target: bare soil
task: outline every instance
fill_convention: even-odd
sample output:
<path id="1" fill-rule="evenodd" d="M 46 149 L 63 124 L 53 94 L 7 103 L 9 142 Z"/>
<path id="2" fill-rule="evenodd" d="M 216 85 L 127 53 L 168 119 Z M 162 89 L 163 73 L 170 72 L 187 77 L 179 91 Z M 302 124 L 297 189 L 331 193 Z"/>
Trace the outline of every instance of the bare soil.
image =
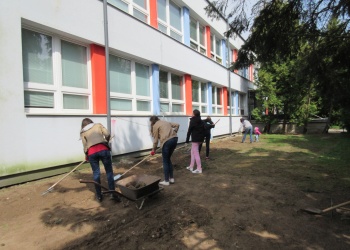
<path id="1" fill-rule="evenodd" d="M 216 139 L 211 144 L 211 160 L 204 160 L 205 145 L 202 150 L 203 174 L 193 174 L 186 169 L 190 161 L 190 156 L 186 147 L 175 151 L 173 157 L 175 184 L 166 187 L 156 195 L 146 199 L 141 210 L 136 207 L 139 203 L 124 199 L 120 204 L 106 198 L 100 204 L 95 198 L 93 185 L 80 183 L 79 179 L 91 180 L 92 176 L 90 168 L 85 168 L 73 173 L 56 186 L 53 191 L 43 196 L 41 194 L 62 177 L 62 175 L 1 189 L 0 194 L 0 249 L 212 249 L 338 249 L 350 249 L 350 220 L 345 214 L 336 212 L 317 215 L 305 213 L 300 209 L 309 207 L 319 209 L 327 208 L 331 205 L 349 200 L 349 189 L 338 186 L 331 190 L 312 184 L 314 176 L 310 171 L 320 171 L 316 162 L 299 156 L 303 150 L 296 145 L 280 146 L 276 145 L 274 151 L 267 151 L 263 149 L 270 147 L 263 139 L 258 143 L 241 143 L 241 136 Z M 132 170 L 126 175 L 139 174 L 155 175 L 163 178 L 161 158 L 156 155 Z M 143 158 L 131 158 L 115 161 L 115 174 L 123 173 Z M 324 179 L 325 183 L 330 178 L 342 178 L 325 174 Z M 107 186 L 104 173 L 102 185 Z"/>

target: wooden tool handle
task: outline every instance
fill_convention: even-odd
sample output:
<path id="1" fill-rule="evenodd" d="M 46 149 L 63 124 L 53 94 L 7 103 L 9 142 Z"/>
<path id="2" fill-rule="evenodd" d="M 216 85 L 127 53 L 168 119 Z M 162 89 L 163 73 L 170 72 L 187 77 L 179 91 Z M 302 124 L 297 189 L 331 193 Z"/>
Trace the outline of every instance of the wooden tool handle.
<path id="1" fill-rule="evenodd" d="M 322 213 L 324 213 L 334 209 L 337 208 L 350 204 L 350 201 L 349 201 L 342 203 L 335 206 L 330 207 L 326 209 L 322 210 Z"/>
<path id="2" fill-rule="evenodd" d="M 124 175 L 135 167 L 137 166 L 147 159 L 151 156 L 153 155 L 149 155 L 147 156 L 142 160 L 129 169 L 120 176 L 123 176 Z"/>

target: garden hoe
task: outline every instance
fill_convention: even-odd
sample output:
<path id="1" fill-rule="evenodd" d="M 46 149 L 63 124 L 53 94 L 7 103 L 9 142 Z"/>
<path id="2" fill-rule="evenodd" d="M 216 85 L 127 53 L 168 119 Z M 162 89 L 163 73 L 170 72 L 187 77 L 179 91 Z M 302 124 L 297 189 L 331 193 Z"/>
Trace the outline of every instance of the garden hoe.
<path id="1" fill-rule="evenodd" d="M 350 204 L 350 201 L 349 201 L 333 206 L 330 207 L 322 210 L 318 209 L 311 208 L 301 209 L 301 210 L 311 214 L 319 214 L 317 215 L 323 214 L 327 212 L 331 211 L 337 208 L 339 208 L 346 205 Z"/>

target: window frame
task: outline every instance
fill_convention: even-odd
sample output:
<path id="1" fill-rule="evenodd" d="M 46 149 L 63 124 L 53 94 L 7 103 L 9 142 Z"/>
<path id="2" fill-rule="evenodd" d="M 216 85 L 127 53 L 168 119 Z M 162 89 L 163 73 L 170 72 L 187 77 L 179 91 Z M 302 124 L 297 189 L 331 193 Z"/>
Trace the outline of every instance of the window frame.
<path id="1" fill-rule="evenodd" d="M 239 93 L 238 96 L 239 100 L 238 101 L 238 107 L 239 115 L 243 115 L 245 114 L 245 110 L 246 104 L 245 102 L 246 94 L 242 93 Z M 243 108 L 242 106 L 243 104 Z"/>
<path id="2" fill-rule="evenodd" d="M 33 82 L 25 82 L 22 73 L 23 85 L 23 95 L 25 91 L 31 92 L 52 93 L 54 101 L 53 104 L 54 108 L 28 107 L 24 107 L 25 113 L 30 114 L 88 114 L 92 113 L 93 108 L 92 97 L 91 61 L 90 48 L 87 44 L 61 36 L 51 32 L 49 32 L 26 25 L 22 25 L 21 30 L 25 29 L 25 30 L 41 34 L 42 35 L 51 37 L 52 44 L 52 63 L 53 85 L 49 84 Z M 62 75 L 62 56 L 61 41 L 64 41 L 76 45 L 84 47 L 86 50 L 86 71 L 87 87 L 86 89 L 82 88 L 63 86 Z M 68 95 L 83 96 L 88 98 L 88 109 L 64 109 L 64 95 Z M 22 61 L 22 71 L 24 66 Z M 22 45 L 23 47 L 23 41 L 21 41 Z M 22 55 L 23 57 L 23 50 Z"/>
<path id="3" fill-rule="evenodd" d="M 139 20 L 148 24 L 150 23 L 150 17 L 149 8 L 150 10 L 149 0 L 143 0 L 146 1 L 146 7 L 147 9 L 144 8 L 135 3 L 134 4 L 134 0 L 118 0 L 128 5 L 127 8 L 128 8 L 128 12 L 127 13 Z M 146 16 L 146 21 L 140 19 L 136 16 L 134 14 L 134 9 L 135 9 Z M 121 9 L 120 8 L 109 1 L 108 2 L 109 4 L 125 12 L 125 10 Z"/>
<path id="4" fill-rule="evenodd" d="M 227 94 L 227 114 L 230 115 L 230 109 L 231 108 L 232 115 L 235 115 L 235 106 L 234 97 L 235 93 L 231 88 L 231 98 L 230 96 L 230 92 L 228 89 Z M 231 100 L 231 107 L 230 107 L 230 103 L 229 100 Z"/>
<path id="5" fill-rule="evenodd" d="M 211 42 L 211 46 L 210 50 L 211 54 L 211 59 L 215 61 L 220 64 L 223 64 L 223 58 L 221 54 L 222 52 L 222 48 L 221 39 L 219 39 L 217 35 L 213 34 L 210 35 Z M 218 42 L 220 46 L 220 50 L 218 54 L 217 49 L 217 42 Z"/>
<path id="6" fill-rule="evenodd" d="M 207 43 L 205 33 L 205 26 L 201 24 L 195 19 L 191 17 L 190 18 L 190 30 L 191 28 L 191 23 L 192 21 L 195 22 L 196 26 L 196 40 L 195 40 L 190 36 L 190 47 L 200 53 L 204 55 L 206 55 L 207 50 L 206 45 Z M 201 44 L 200 35 L 201 37 L 201 29 L 204 29 L 204 45 Z"/>
<path id="7" fill-rule="evenodd" d="M 160 69 L 160 72 L 166 72 L 167 74 L 167 82 L 168 98 L 166 98 L 160 97 L 160 113 L 164 114 L 165 115 L 184 115 L 185 113 L 185 95 L 184 78 L 183 76 L 173 73 L 167 70 L 164 70 Z M 174 99 L 173 100 L 172 85 L 172 81 L 171 76 L 174 75 L 179 76 L 181 80 L 180 85 L 181 83 L 181 88 L 182 100 Z M 182 105 L 182 112 L 174 112 L 172 111 L 174 103 L 176 105 Z M 169 111 L 162 111 L 161 108 L 161 104 L 168 104 L 169 106 Z"/>
<path id="8" fill-rule="evenodd" d="M 192 79 L 192 94 L 193 92 L 193 81 L 199 82 L 198 83 L 198 102 L 193 101 L 193 97 L 192 100 L 192 107 L 197 106 L 200 108 L 198 109 L 201 113 L 202 114 L 209 114 L 208 95 L 208 83 L 202 82 L 201 81 Z M 202 85 L 205 85 L 206 87 L 205 93 L 206 97 L 206 102 L 203 102 L 202 99 Z M 204 107 L 206 108 L 206 112 L 202 112 L 202 108 Z"/>
<path id="9" fill-rule="evenodd" d="M 158 30 L 164 33 L 162 29 L 159 28 L 160 26 L 161 25 L 166 28 L 166 34 L 176 40 L 183 43 L 184 38 L 183 29 L 184 31 L 183 22 L 183 9 L 171 0 L 166 0 L 166 19 L 165 21 L 159 18 L 157 14 Z M 170 3 L 172 3 L 172 4 L 180 9 L 180 14 L 181 30 L 179 30 L 171 25 L 170 22 Z M 173 32 L 180 37 L 181 37 L 181 39 L 177 39 L 177 38 L 172 36 L 172 32 Z M 158 6 L 158 2 L 157 0 L 157 4 Z"/>
<path id="10" fill-rule="evenodd" d="M 217 92 L 219 88 L 220 90 L 220 102 L 223 102 L 223 87 L 216 86 L 212 86 L 212 94 L 211 92 L 212 97 L 212 114 L 221 115 L 225 114 L 224 113 L 223 107 L 223 103 L 219 104 L 218 103 L 217 96 L 218 98 L 218 94 Z M 218 109 L 221 109 L 221 111 L 219 114 Z M 214 92 L 214 99 L 213 96 L 213 90 Z M 214 113 L 213 111 L 214 109 L 215 111 Z"/>
<path id="11" fill-rule="evenodd" d="M 132 110 L 127 110 L 125 111 L 121 110 L 117 110 L 111 109 L 111 114 L 115 115 L 118 114 L 131 114 L 129 113 L 138 114 L 150 115 L 153 111 L 152 98 L 153 98 L 152 81 L 152 73 L 151 66 L 147 64 L 143 63 L 114 54 L 110 54 L 110 56 L 120 58 L 125 60 L 130 61 L 130 71 L 131 69 L 130 76 L 131 92 L 130 94 L 114 92 L 110 91 L 110 102 L 113 99 L 123 100 L 127 100 L 131 101 L 131 106 Z M 149 96 L 137 95 L 136 80 L 136 63 L 143 65 L 148 67 L 149 81 L 149 92 L 150 92 Z M 137 101 L 145 101 L 150 103 L 150 110 L 148 111 L 138 111 L 137 108 Z"/>

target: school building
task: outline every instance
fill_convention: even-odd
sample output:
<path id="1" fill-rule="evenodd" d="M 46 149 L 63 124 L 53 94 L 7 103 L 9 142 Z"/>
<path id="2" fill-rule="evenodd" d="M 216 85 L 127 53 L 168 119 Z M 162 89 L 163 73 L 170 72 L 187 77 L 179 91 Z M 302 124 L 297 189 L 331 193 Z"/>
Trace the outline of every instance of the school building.
<path id="1" fill-rule="evenodd" d="M 158 115 L 166 120 L 179 123 L 179 143 L 185 141 L 189 119 L 193 109 L 201 110 L 202 117 L 211 116 L 214 122 L 219 120 L 213 132 L 215 137 L 237 132 L 240 126 L 239 118 L 248 116 L 250 109 L 249 93 L 256 88 L 253 81 L 254 66 L 232 72 L 227 67 L 237 59 L 237 52 L 245 41 L 239 36 L 232 36 L 227 41 L 224 34 L 229 25 L 223 20 L 213 20 L 207 17 L 204 9 L 209 3 L 205 0 L 108 0 L 107 7 L 102 0 L 4 0 L 0 2 L 0 112 L 1 116 L 0 135 L 0 187 L 57 174 L 58 169 L 63 172 L 67 170 L 67 164 L 76 164 L 85 159 L 79 135 L 82 118 L 87 117 L 108 127 L 106 118 L 110 117 L 110 129 L 114 137 L 111 143 L 113 156 L 152 149 L 152 140 L 149 130 L 149 116 Z M 105 43 L 108 48 L 105 54 Z"/>

